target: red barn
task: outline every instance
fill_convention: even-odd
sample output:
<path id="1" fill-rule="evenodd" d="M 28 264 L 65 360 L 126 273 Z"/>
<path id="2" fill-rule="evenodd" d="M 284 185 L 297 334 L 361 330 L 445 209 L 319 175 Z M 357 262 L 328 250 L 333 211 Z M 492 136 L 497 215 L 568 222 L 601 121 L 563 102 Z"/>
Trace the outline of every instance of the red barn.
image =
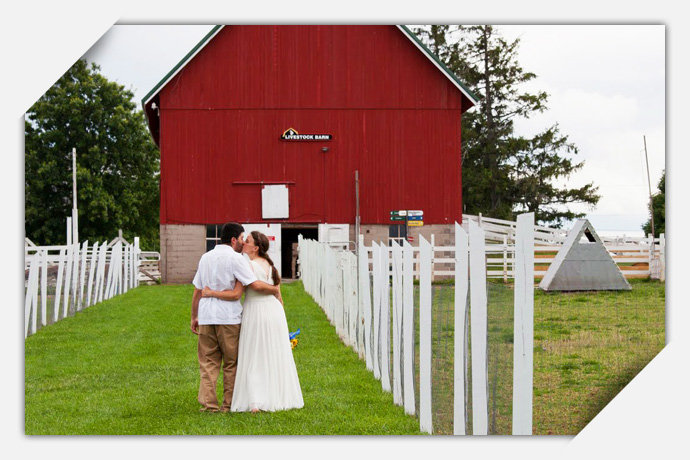
<path id="1" fill-rule="evenodd" d="M 462 219 L 461 170 L 461 115 L 477 102 L 471 92 L 404 26 L 339 25 L 273 26 L 246 25 L 238 26 L 216 26 L 143 100 L 150 130 L 161 153 L 161 198 L 160 209 L 162 272 L 164 282 L 191 282 L 200 256 L 215 244 L 221 223 L 238 220 L 248 229 L 261 229 L 272 237 L 274 259 L 285 277 L 292 277 L 291 251 L 298 233 L 323 240 L 355 241 L 357 217 L 366 242 L 404 236 L 435 233 L 437 242 L 450 238 L 453 223 Z M 391 221 L 391 210 L 421 210 L 424 226 L 406 227 L 403 221 Z"/>

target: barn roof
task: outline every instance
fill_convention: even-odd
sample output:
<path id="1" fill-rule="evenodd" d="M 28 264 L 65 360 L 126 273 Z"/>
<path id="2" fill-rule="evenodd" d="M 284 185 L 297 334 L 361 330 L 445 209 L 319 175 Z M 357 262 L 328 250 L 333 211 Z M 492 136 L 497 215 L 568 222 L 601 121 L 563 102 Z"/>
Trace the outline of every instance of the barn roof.
<path id="1" fill-rule="evenodd" d="M 167 73 L 142 100 L 142 104 L 145 108 L 168 82 L 174 78 L 187 64 L 199 52 L 216 36 L 225 25 L 216 25 L 211 30 L 202 40 L 193 47 L 191 51 L 184 56 L 182 60 Z M 478 101 L 476 96 L 464 85 L 452 71 L 448 69 L 432 51 L 422 43 L 422 42 L 410 29 L 403 25 L 397 25 L 398 29 L 421 51 L 425 54 L 436 67 L 444 73 L 449 80 L 470 100 L 473 105 L 476 105 Z"/>

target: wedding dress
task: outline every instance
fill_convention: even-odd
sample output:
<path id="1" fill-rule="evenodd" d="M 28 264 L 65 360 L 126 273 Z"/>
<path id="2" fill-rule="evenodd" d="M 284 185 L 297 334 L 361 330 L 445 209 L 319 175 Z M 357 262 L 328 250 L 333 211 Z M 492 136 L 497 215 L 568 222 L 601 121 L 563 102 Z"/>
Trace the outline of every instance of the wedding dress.
<path id="1" fill-rule="evenodd" d="M 289 332 L 283 306 L 275 296 L 261 293 L 249 288 L 246 292 L 243 310 L 238 355 L 238 364 L 231 408 L 234 413 L 258 409 L 264 411 L 275 411 L 304 407 L 303 398 L 289 338 Z M 258 280 L 273 284 L 272 271 L 265 268 L 260 262 L 250 261 Z"/>

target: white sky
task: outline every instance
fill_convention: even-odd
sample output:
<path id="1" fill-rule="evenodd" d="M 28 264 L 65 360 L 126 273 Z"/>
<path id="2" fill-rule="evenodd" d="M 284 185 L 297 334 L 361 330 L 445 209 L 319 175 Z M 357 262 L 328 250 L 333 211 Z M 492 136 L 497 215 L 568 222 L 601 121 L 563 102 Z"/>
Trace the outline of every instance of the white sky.
<path id="1" fill-rule="evenodd" d="M 653 191 L 664 167 L 665 53 L 664 26 L 568 25 L 544 26 L 514 25 L 498 27 L 507 39 L 521 38 L 519 61 L 525 70 L 536 73 L 538 77 L 529 85 L 529 89 L 546 91 L 550 94 L 549 111 L 516 124 L 517 132 L 529 135 L 554 123 L 559 123 L 561 130 L 581 149 L 577 158 L 585 160 L 584 168 L 569 179 L 572 186 L 593 182 L 599 186 L 602 199 L 593 211 L 584 206 L 576 208 L 585 211 L 597 230 L 604 233 L 641 234 L 640 226 L 647 218 L 648 193 L 643 146 L 643 134 L 647 137 Z M 115 25 L 85 54 L 86 58 L 99 64 L 105 75 L 131 89 L 139 100 L 211 29 L 211 25 Z"/>

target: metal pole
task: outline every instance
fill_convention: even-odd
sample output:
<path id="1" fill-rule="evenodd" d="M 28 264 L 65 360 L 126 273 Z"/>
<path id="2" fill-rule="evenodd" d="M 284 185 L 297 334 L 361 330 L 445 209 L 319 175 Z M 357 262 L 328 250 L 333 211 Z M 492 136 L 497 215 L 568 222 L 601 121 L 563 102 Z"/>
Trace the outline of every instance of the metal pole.
<path id="1" fill-rule="evenodd" d="M 655 253 L 654 252 L 654 239 L 655 235 L 654 220 L 653 200 L 651 188 L 650 173 L 649 169 L 647 149 L 646 142 L 646 137 L 647 136 L 643 135 L 643 139 L 645 152 L 646 165 L 647 169 L 648 184 L 649 194 L 649 205 L 651 220 L 652 239 L 650 252 L 651 250 L 651 254 Z"/>
<path id="2" fill-rule="evenodd" d="M 73 198 L 72 221 L 73 230 L 72 234 L 73 236 L 72 241 L 76 243 L 79 242 L 78 233 L 78 219 L 77 196 L 77 183 L 76 160 L 76 148 L 72 148 L 72 153 L 73 191 Z"/>
<path id="3" fill-rule="evenodd" d="M 361 226 L 360 218 L 359 195 L 359 173 L 357 169 L 355 172 L 355 183 L 356 205 L 355 233 L 355 253 L 359 256 L 359 244 L 360 224 Z"/>

